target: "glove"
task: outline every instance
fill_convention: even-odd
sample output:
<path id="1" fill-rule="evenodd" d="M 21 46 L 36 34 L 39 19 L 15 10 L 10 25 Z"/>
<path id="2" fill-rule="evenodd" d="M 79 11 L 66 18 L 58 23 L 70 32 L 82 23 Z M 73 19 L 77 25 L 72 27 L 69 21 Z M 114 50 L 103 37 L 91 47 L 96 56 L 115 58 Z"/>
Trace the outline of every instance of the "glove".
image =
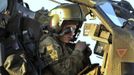
<path id="1" fill-rule="evenodd" d="M 91 64 L 91 62 L 89 58 L 89 57 L 92 53 L 91 49 L 89 48 L 89 44 L 87 44 L 84 42 L 78 41 L 75 46 L 75 50 L 81 51 L 80 52 L 84 55 L 82 56 L 83 58 L 82 63 L 83 61 L 83 66 L 85 67 L 89 64 Z"/>
<path id="2" fill-rule="evenodd" d="M 92 54 L 92 50 L 88 47 L 90 46 L 87 46 L 85 51 L 83 52 L 87 53 L 88 57 L 89 56 Z"/>
<path id="3" fill-rule="evenodd" d="M 83 62 L 84 66 L 91 65 L 91 61 L 89 57 L 92 53 L 91 49 L 90 49 L 88 45 L 85 50 L 83 52 L 84 58 Z"/>
<path id="4" fill-rule="evenodd" d="M 75 46 L 75 50 L 80 50 L 78 51 L 83 52 L 86 48 L 87 46 L 85 42 L 82 42 L 78 41 Z"/>

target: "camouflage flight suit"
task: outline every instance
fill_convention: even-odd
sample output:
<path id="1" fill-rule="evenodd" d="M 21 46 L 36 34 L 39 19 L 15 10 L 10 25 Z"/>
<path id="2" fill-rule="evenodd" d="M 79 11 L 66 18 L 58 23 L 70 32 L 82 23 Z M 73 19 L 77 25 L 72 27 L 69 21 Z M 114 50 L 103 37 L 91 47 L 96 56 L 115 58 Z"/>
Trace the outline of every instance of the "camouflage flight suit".
<path id="1" fill-rule="evenodd" d="M 46 39 L 42 40 L 42 42 L 40 44 L 40 51 L 42 59 L 44 62 L 44 64 L 48 67 L 44 68 L 43 73 L 43 75 L 77 75 L 79 71 L 80 72 L 85 66 L 85 64 L 83 64 L 83 61 L 84 57 L 83 53 L 78 51 L 79 50 L 74 50 L 70 47 L 66 45 L 65 45 L 60 41 L 57 39 L 53 37 L 48 36 Z"/>

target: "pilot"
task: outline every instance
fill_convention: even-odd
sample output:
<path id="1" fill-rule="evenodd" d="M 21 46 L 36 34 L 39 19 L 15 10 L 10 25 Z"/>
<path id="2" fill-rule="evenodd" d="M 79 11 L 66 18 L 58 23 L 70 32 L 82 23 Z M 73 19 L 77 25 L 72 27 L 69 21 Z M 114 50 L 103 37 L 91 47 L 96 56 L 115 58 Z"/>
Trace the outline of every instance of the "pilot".
<path id="1" fill-rule="evenodd" d="M 0 10 L 0 34 L 1 32 L 0 37 L 0 66 L 1 72 L 0 70 L 0 75 L 38 75 L 38 73 L 36 69 L 31 60 L 27 60 L 30 59 L 27 55 L 28 55 L 25 49 L 27 48 L 25 47 L 24 49 L 24 43 L 22 43 L 22 39 L 21 39 L 22 37 L 24 42 L 24 37 L 26 38 L 28 37 L 23 35 L 23 38 L 22 35 L 21 37 L 22 33 L 26 33 L 28 31 L 20 31 L 22 30 L 18 28 L 20 28 L 20 24 L 25 24 L 24 21 L 24 17 L 22 22 L 21 20 L 20 22 L 20 18 L 22 21 L 22 17 L 19 13 L 15 13 L 13 10 L 13 7 L 17 5 L 13 5 L 16 4 L 17 0 L 0 0 L 0 7 L 1 5 Z M 26 22 L 29 22 L 26 20 L 25 18 Z M 29 46 L 27 45 L 25 44 L 25 46 Z M 29 53 L 29 54 L 33 54 L 31 53 L 33 52 Z M 37 31 L 37 26 L 36 29 Z M 32 40 L 27 40 L 30 41 Z"/>
<path id="2" fill-rule="evenodd" d="M 41 39 L 40 46 L 39 45 L 39 50 L 41 58 L 44 63 L 45 66 L 43 70 L 42 71 L 43 75 L 75 75 L 79 73 L 84 67 L 90 64 L 89 56 L 91 55 L 91 51 L 87 44 L 85 42 L 79 41 L 76 43 L 74 43 L 74 39 L 75 41 L 76 39 L 77 32 L 79 32 L 79 28 L 81 27 L 83 22 L 85 19 L 83 16 L 82 12 L 79 5 L 75 4 L 63 4 L 59 6 L 58 6 L 51 10 L 49 14 L 51 18 L 51 22 L 49 27 L 49 31 L 52 33 L 50 35 L 43 39 Z"/>

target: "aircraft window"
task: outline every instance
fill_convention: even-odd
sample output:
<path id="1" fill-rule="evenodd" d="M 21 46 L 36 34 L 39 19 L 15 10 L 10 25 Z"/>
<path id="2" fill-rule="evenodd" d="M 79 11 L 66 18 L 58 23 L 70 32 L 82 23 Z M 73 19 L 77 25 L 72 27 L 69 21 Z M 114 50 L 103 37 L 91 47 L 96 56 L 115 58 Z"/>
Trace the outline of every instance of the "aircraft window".
<path id="1" fill-rule="evenodd" d="M 1 12 L 5 9 L 7 8 L 7 0 L 0 0 L 0 12 Z"/>
<path id="2" fill-rule="evenodd" d="M 122 20 L 120 18 L 116 16 L 115 12 L 111 4 L 112 3 L 107 2 L 101 5 L 100 6 L 100 7 L 104 12 L 110 19 L 115 25 L 122 27 L 123 24 L 120 22 Z"/>
<path id="3" fill-rule="evenodd" d="M 120 75 L 134 75 L 134 63 L 126 62 L 122 62 L 121 65 L 121 72 L 122 74 Z"/>

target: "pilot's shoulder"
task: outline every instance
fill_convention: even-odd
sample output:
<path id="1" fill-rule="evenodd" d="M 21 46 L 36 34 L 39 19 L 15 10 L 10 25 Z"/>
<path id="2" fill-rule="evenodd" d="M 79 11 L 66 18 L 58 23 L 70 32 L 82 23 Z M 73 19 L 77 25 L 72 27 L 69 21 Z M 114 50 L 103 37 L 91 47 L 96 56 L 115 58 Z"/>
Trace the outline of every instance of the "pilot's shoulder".
<path id="1" fill-rule="evenodd" d="M 55 43 L 55 39 L 51 36 L 48 36 L 39 43 L 43 45 L 47 45 L 54 44 Z"/>

